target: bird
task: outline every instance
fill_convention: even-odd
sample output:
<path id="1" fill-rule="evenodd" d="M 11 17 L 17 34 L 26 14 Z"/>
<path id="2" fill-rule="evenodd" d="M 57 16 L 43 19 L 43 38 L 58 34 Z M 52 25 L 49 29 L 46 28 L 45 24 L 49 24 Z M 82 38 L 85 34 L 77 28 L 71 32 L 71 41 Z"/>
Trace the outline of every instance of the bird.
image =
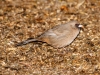
<path id="1" fill-rule="evenodd" d="M 16 46 L 20 46 L 25 45 L 32 42 L 44 42 L 52 46 L 53 47 L 58 49 L 59 48 L 65 47 L 66 46 L 72 43 L 76 37 L 77 37 L 80 32 L 80 31 L 83 27 L 83 25 L 81 25 L 78 21 L 74 20 L 72 21 L 70 21 L 64 24 L 57 25 L 46 31 L 37 37 L 36 38 L 28 39 L 24 41 L 17 43 Z"/>

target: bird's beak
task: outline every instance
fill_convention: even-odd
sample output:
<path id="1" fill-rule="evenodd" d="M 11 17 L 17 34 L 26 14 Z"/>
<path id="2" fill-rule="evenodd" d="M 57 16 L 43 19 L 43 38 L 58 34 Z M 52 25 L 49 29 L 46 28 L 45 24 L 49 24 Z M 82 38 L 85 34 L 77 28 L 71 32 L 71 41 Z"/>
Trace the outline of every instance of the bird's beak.
<path id="1" fill-rule="evenodd" d="M 83 31 L 84 31 L 84 26 L 80 24 L 78 27 Z"/>

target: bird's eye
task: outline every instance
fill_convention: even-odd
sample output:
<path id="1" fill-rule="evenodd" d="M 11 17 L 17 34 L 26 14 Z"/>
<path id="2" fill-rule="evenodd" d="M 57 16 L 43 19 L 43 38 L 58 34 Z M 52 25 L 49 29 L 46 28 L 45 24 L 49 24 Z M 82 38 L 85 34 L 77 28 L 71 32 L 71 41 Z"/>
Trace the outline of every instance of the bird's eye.
<path id="1" fill-rule="evenodd" d="M 79 28 L 79 25 L 81 24 L 75 24 L 76 27 Z"/>

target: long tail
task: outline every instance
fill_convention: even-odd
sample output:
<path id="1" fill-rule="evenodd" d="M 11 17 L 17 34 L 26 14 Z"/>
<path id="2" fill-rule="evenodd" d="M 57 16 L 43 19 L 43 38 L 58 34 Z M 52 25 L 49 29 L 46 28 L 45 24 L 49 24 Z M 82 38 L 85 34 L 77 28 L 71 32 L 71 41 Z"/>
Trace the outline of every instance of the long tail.
<path id="1" fill-rule="evenodd" d="M 32 42 L 37 41 L 39 40 L 36 39 L 30 38 L 26 40 L 19 43 L 15 45 L 16 47 L 19 46 L 25 45 Z"/>

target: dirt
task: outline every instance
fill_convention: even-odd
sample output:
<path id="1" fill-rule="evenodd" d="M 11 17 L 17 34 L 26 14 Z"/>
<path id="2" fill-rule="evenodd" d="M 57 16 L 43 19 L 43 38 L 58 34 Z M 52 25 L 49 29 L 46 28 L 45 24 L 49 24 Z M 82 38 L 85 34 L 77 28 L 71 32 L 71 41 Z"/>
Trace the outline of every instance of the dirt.
<path id="1" fill-rule="evenodd" d="M 100 0 L 0 0 L 0 75 L 100 75 Z M 37 42 L 18 47 L 15 47 L 15 44 L 22 41 L 27 39 L 28 38 L 34 38 L 40 35 L 47 30 L 57 25 L 66 23 L 71 20 L 76 20 L 80 22 L 84 27 L 84 30 L 81 30 L 80 34 L 77 37 L 71 44 L 65 47 L 60 49 L 56 49 L 46 43 L 37 43 Z"/>

